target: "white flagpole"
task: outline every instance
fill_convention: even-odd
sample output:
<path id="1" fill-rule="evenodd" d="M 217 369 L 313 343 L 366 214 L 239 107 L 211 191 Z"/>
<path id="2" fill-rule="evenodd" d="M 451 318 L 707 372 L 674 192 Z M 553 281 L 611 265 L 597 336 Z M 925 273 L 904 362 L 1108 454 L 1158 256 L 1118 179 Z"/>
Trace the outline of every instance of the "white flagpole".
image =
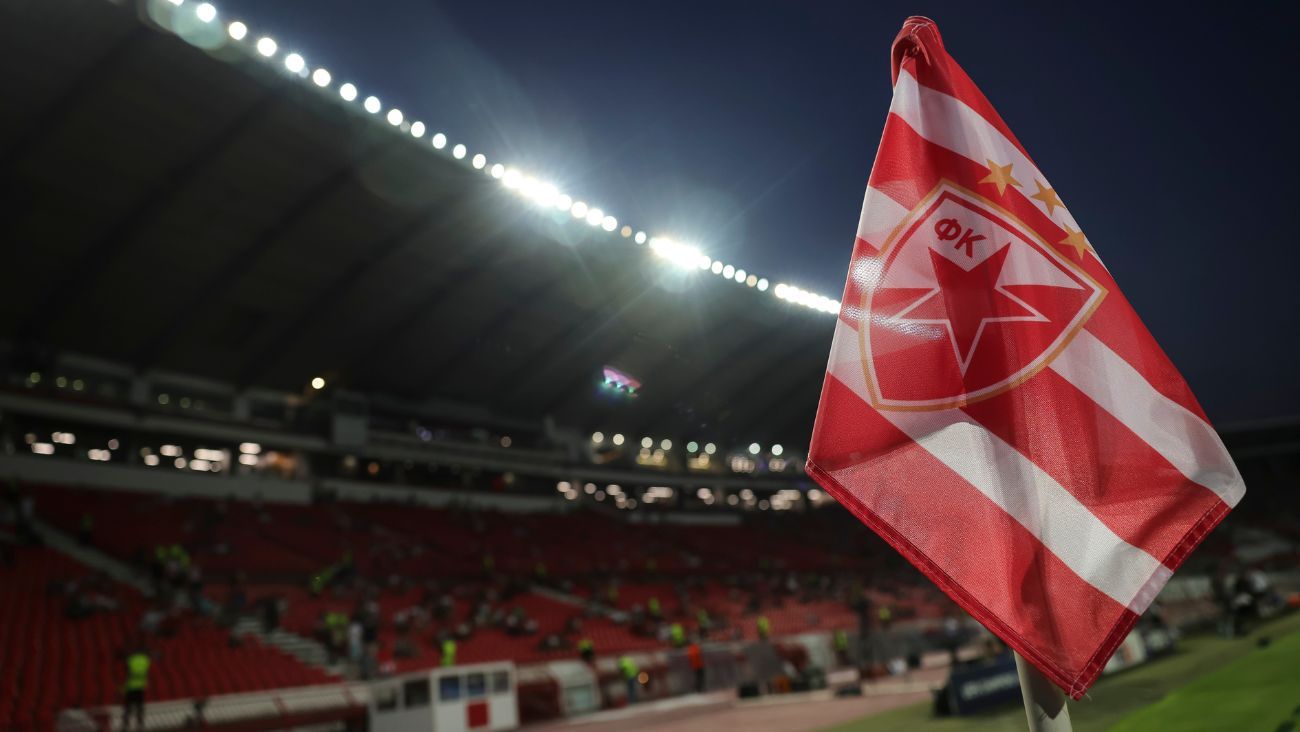
<path id="1" fill-rule="evenodd" d="M 1021 657 L 1019 653 L 1015 653 L 1015 658 L 1021 690 L 1028 721 L 1029 732 L 1072 732 L 1072 727 L 1064 693 L 1054 684 L 1043 676 L 1033 665 Z"/>

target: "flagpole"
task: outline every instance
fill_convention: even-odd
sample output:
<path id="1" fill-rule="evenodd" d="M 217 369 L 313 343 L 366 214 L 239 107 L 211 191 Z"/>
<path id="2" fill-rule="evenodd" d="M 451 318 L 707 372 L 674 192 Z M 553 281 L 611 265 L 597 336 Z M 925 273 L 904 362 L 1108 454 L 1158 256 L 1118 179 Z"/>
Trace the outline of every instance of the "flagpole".
<path id="1" fill-rule="evenodd" d="M 1072 732 L 1072 727 L 1064 693 L 1018 653 L 1015 653 L 1015 660 L 1030 732 Z"/>

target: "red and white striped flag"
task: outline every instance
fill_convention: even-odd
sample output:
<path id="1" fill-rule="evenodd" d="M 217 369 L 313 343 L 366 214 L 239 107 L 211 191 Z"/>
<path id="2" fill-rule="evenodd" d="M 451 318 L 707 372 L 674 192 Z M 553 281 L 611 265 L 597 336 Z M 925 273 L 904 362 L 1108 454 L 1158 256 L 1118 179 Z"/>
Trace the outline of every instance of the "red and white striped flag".
<path id="1" fill-rule="evenodd" d="M 918 17 L 908 19 L 893 46 L 893 99 L 866 193 L 810 450 L 808 473 L 970 613 L 1075 698 L 1081 697 L 1173 572 L 1245 492 L 1239 472 L 1184 381 L 1133 311 L 1064 202 L 986 98 L 946 51 L 934 22 Z"/>

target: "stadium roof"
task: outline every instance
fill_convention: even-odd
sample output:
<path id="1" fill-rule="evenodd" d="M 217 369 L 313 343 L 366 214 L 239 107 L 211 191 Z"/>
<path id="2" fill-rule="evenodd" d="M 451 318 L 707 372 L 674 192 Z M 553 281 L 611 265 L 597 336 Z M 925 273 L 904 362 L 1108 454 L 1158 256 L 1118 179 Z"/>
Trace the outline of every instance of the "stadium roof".
<path id="1" fill-rule="evenodd" d="M 714 276 L 708 258 L 663 239 L 653 248 L 621 223 L 595 217 L 591 226 L 568 211 L 519 196 L 520 179 L 484 164 L 428 130 L 340 97 L 341 78 L 312 83 L 311 68 L 281 51 L 260 59 L 255 34 L 233 42 L 226 24 L 167 14 L 168 3 L 154 2 L 149 20 L 110 3 L 59 1 L 24 5 L 0 31 L 0 56 L 8 70 L 7 112 L 0 120 L 5 169 L 15 182 L 3 239 L 12 243 L 1 289 L 0 336 L 24 349 L 77 351 L 126 362 L 142 372 L 163 368 L 248 385 L 296 390 L 319 374 L 348 389 L 398 395 L 413 402 L 450 401 L 489 406 L 504 417 L 554 417 L 561 425 L 648 434 L 801 444 L 808 439 L 837 304 L 772 283 L 745 276 Z M 608 365 L 643 384 L 635 396 L 601 386 Z"/>

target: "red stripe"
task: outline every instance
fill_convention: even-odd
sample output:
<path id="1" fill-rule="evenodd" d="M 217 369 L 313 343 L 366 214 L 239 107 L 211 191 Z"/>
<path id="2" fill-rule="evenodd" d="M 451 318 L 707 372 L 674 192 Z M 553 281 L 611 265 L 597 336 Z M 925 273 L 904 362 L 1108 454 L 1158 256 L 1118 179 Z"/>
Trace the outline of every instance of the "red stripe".
<path id="1" fill-rule="evenodd" d="M 1058 684 L 1077 696 L 1100 672 L 1099 645 L 1112 649 L 1127 633 L 1137 616 L 1079 577 L 996 504 L 869 407 L 838 380 L 827 375 L 810 453 L 810 472 L 833 496 L 896 548 L 965 609 L 1023 655 L 1033 660 Z"/>
<path id="2" fill-rule="evenodd" d="M 1119 290 L 1113 288 L 1084 327 L 1142 375 L 1156 391 L 1190 411 L 1208 424 L 1210 421 L 1184 379 Z"/>
<path id="3" fill-rule="evenodd" d="M 909 18 L 894 43 L 893 56 L 894 61 L 893 80 L 896 84 L 900 69 L 905 69 L 922 85 L 954 97 L 966 104 L 997 129 L 1028 158 L 1032 159 L 993 106 L 957 62 L 947 53 L 937 28 L 932 21 L 922 18 Z"/>
<path id="4" fill-rule="evenodd" d="M 1016 449 L 1050 475 L 1120 537 L 1157 558 L 1165 558 L 1183 538 L 1187 528 L 1222 501 L 1212 491 L 1189 480 L 1142 439 L 1054 371 L 1046 369 L 1016 389 L 964 408 L 975 420 Z"/>

